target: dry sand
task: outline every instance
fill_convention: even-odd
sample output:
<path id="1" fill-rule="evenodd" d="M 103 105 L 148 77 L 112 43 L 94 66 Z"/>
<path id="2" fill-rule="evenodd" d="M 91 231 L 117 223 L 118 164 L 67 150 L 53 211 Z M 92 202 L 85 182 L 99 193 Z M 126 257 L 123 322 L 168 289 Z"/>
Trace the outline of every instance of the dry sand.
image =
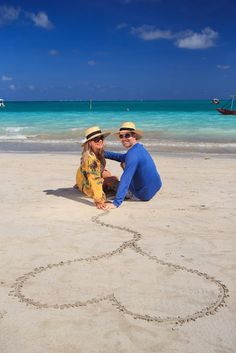
<path id="1" fill-rule="evenodd" d="M 125 201 L 121 207 L 108 213 L 96 209 L 91 202 L 72 188 L 79 158 L 75 155 L 51 154 L 10 154 L 0 154 L 1 213 L 0 226 L 0 353 L 126 353 L 130 352 L 183 353 L 232 353 L 236 351 L 235 327 L 236 295 L 235 277 L 236 189 L 236 156 L 162 154 L 155 157 L 163 182 L 163 188 L 155 198 L 149 202 Z M 116 174 L 120 173 L 117 162 L 110 162 L 109 166 Z"/>

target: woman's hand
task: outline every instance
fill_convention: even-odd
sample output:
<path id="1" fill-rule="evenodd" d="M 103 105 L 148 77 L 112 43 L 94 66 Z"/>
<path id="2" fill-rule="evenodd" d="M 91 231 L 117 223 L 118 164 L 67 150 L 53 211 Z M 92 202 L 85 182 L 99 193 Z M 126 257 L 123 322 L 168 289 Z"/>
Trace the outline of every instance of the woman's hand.
<path id="1" fill-rule="evenodd" d="M 106 208 L 106 204 L 102 202 L 97 202 L 95 203 L 97 208 L 100 209 L 101 209 L 105 210 Z"/>
<path id="2" fill-rule="evenodd" d="M 102 178 L 104 179 L 112 176 L 110 172 L 111 171 L 109 171 L 106 169 L 104 169 L 102 173 Z"/>

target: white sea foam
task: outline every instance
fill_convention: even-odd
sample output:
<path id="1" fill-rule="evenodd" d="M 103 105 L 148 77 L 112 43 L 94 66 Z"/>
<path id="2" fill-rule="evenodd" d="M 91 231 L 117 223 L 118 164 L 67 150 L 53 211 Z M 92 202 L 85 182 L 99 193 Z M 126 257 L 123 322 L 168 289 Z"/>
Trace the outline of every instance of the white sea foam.
<path id="1" fill-rule="evenodd" d="M 18 126 L 6 126 L 8 127 L 3 127 L 0 129 L 1 133 L 0 137 L 0 141 L 2 140 L 6 141 L 7 140 L 22 140 L 27 139 L 27 135 L 25 134 L 25 130 L 29 129 L 31 127 L 25 126 L 24 127 Z"/>
<path id="2" fill-rule="evenodd" d="M 9 133 L 13 133 L 26 130 L 31 129 L 33 128 L 29 126 L 6 126 L 8 127 L 3 127 L 1 128 L 2 130 L 7 132 Z"/>
<path id="3" fill-rule="evenodd" d="M 83 131 L 84 131 L 84 128 L 70 128 L 70 131 L 80 131 L 78 132 Z"/>
<path id="4" fill-rule="evenodd" d="M 10 135 L 12 136 L 6 135 L 0 135 L 0 141 L 2 140 L 6 141 L 7 139 L 8 141 L 15 140 L 26 140 L 27 138 L 27 136 L 23 135 L 15 134 L 17 135 Z"/>
<path id="5" fill-rule="evenodd" d="M 13 133 L 21 131 L 23 128 L 21 127 L 7 127 L 4 129 L 2 129 L 9 133 Z"/>
<path id="6" fill-rule="evenodd" d="M 213 142 L 180 142 L 182 141 L 175 142 L 171 141 L 159 142 L 149 143 L 151 142 L 146 142 L 144 141 L 145 146 L 149 146 L 151 147 L 158 146 L 162 146 L 181 147 L 179 146 L 186 147 L 206 147 L 210 148 L 215 147 L 235 147 L 236 149 L 236 143 L 231 143 Z"/>

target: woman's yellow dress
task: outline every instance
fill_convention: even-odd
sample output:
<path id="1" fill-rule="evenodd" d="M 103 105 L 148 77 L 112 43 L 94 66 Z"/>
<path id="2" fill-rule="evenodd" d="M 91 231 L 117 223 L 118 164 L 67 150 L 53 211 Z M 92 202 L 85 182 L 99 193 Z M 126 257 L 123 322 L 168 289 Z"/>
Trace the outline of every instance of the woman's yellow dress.
<path id="1" fill-rule="evenodd" d="M 107 200 L 105 194 L 103 191 L 103 183 L 104 179 L 101 177 L 102 173 L 103 167 L 101 163 L 93 153 L 89 153 L 85 161 L 83 161 L 77 171 L 76 178 L 76 183 L 79 188 L 81 192 L 94 199 L 94 203 L 103 203 Z"/>

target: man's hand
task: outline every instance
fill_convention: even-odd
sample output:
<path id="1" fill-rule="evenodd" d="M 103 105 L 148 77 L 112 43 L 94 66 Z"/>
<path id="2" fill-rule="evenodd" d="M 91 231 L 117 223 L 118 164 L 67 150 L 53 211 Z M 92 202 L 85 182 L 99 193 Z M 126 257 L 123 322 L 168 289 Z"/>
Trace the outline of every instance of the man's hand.
<path id="1" fill-rule="evenodd" d="M 106 209 L 105 207 L 106 210 L 114 209 L 118 208 L 112 203 L 106 203 L 106 207 L 105 205 Z"/>

